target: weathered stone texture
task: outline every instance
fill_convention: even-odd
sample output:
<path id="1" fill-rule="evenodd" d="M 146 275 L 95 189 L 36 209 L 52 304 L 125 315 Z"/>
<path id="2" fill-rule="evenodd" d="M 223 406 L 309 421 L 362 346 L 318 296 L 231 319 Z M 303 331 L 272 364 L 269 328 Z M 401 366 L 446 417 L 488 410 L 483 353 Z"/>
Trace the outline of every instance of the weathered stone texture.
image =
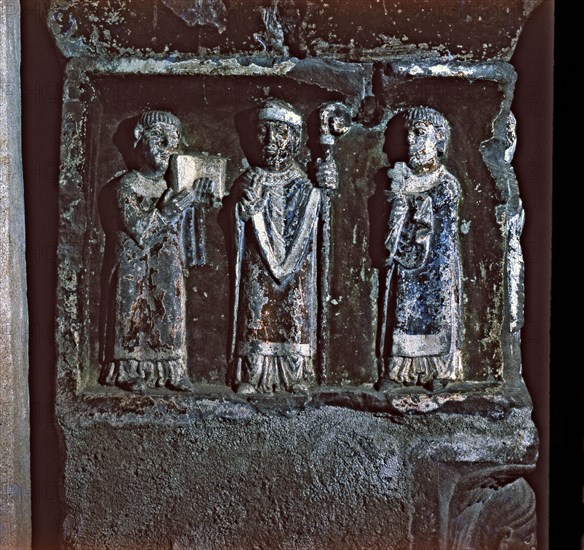
<path id="1" fill-rule="evenodd" d="M 2 443 L 0 449 L 0 549 L 30 548 L 30 520 L 31 516 L 30 489 L 28 370 L 28 320 L 26 290 L 24 196 L 22 173 L 20 113 L 20 15 L 18 2 L 1 1 L 0 6 L 0 153 L 0 437 Z"/>
<path id="2" fill-rule="evenodd" d="M 99 202 L 107 193 L 113 176 L 136 163 L 131 132 L 136 115 L 145 106 L 163 104 L 183 120 L 189 151 L 221 152 L 227 160 L 227 187 L 242 173 L 246 160 L 242 145 L 246 143 L 245 120 L 240 117 L 268 92 L 276 93 L 299 108 L 308 120 L 308 146 L 304 161 L 319 153 L 314 137 L 314 113 L 323 102 L 343 100 L 354 106 L 357 118 L 350 132 L 337 143 L 335 153 L 341 176 L 339 190 L 332 203 L 331 238 L 329 384 L 372 384 L 377 380 L 376 327 L 378 322 L 379 274 L 385 262 L 384 238 L 388 214 L 385 192 L 389 185 L 385 169 L 401 155 L 400 110 L 420 104 L 431 105 L 447 116 L 453 128 L 447 168 L 460 179 L 463 191 L 460 212 L 465 336 L 462 347 L 466 380 L 488 382 L 520 382 L 519 361 L 504 359 L 507 325 L 505 319 L 506 237 L 502 203 L 517 199 L 517 187 L 509 187 L 509 175 L 491 167 L 503 165 L 505 131 L 516 75 L 508 63 L 430 62 L 410 60 L 371 64 L 305 59 L 279 62 L 258 58 L 221 60 L 77 59 L 70 61 L 65 90 L 61 192 L 63 213 L 60 222 L 63 237 L 62 280 L 59 321 L 64 320 L 60 343 L 67 364 L 70 350 L 80 358 L 72 362 L 74 377 L 82 385 L 96 383 L 99 368 L 98 353 L 102 266 L 108 251 L 104 227 L 115 214 L 112 204 L 105 204 L 100 216 Z M 188 368 L 195 382 L 224 383 L 229 322 L 230 263 L 233 257 L 228 198 L 222 211 L 208 213 L 206 224 L 208 265 L 191 270 L 187 283 Z"/>
<path id="3" fill-rule="evenodd" d="M 520 478 L 533 469 L 537 456 L 537 433 L 530 418 L 531 404 L 521 373 L 518 318 L 523 295 L 514 273 L 520 232 L 509 220 L 521 213 L 513 167 L 506 159 L 507 133 L 516 75 L 508 62 L 523 22 L 537 2 L 518 1 L 451 3 L 389 0 L 362 4 L 340 0 L 323 3 L 283 0 L 272 2 L 91 1 L 53 0 L 48 22 L 62 53 L 70 59 L 64 89 L 61 165 L 57 337 L 57 414 L 63 453 L 64 547 L 77 548 L 228 548 L 448 550 L 534 549 L 533 491 Z M 243 116 L 268 97 L 290 102 L 308 122 L 299 161 L 303 167 L 323 154 L 318 139 L 318 111 L 325 102 L 341 102 L 355 112 L 351 130 L 334 144 L 340 185 L 331 202 L 330 296 L 326 296 L 330 342 L 321 350 L 329 359 L 326 382 L 306 395 L 236 395 L 226 382 L 235 234 L 229 214 L 235 195 L 225 197 L 223 209 L 206 216 L 207 264 L 191 271 L 187 280 L 187 368 L 195 390 L 181 395 L 159 387 L 138 396 L 99 384 L 99 336 L 107 214 L 99 204 L 114 176 L 136 166 L 132 135 L 137 116 L 146 109 L 168 109 L 182 120 L 189 155 L 205 151 L 227 159 L 227 187 L 249 168 L 247 149 L 253 131 Z M 409 386 L 381 393 L 372 387 L 379 375 L 377 332 L 386 251 L 388 167 L 404 159 L 403 111 L 423 105 L 440 111 L 452 126 L 451 146 L 445 164 L 461 185 L 460 236 L 463 376 L 440 393 Z"/>
<path id="4" fill-rule="evenodd" d="M 451 541 L 482 536 L 475 525 L 459 525 L 467 507 L 481 500 L 472 497 L 484 487 L 492 488 L 485 499 L 531 469 L 536 456 L 537 439 L 526 409 L 513 409 L 496 419 L 483 416 L 449 414 L 410 415 L 365 413 L 339 407 L 305 407 L 280 413 L 255 407 L 251 404 L 202 401 L 195 405 L 182 397 L 163 399 L 125 397 L 106 404 L 103 397 L 88 398 L 63 420 L 65 472 L 65 507 L 64 535 L 66 548 L 220 549 L 246 550 L 251 548 L 399 550 L 451 549 Z M 501 526 L 496 521 L 480 523 L 480 528 L 494 535 Z M 533 534 L 533 525 L 516 525 Z M 491 546 L 472 546 L 477 550 L 491 550 Z"/>
<path id="5" fill-rule="evenodd" d="M 470 2 L 451 0 L 428 2 L 420 0 L 387 0 L 364 2 L 349 0 L 332 0 L 328 2 L 285 0 L 257 0 L 234 2 L 211 0 L 187 2 L 179 0 L 148 1 L 130 0 L 99 1 L 55 0 L 48 20 L 61 50 L 66 57 L 116 55 L 172 55 L 178 52 L 199 55 L 269 54 L 300 57 L 329 56 L 357 60 L 386 58 L 399 55 L 438 56 L 480 60 L 490 59 L 509 60 L 524 22 L 540 0 L 477 0 Z"/>

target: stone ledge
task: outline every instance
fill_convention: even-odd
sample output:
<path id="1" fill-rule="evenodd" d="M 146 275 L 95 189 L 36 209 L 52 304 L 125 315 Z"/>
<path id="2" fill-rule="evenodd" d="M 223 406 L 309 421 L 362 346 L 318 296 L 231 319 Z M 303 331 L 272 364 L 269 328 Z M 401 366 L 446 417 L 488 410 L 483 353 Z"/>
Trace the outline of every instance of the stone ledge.
<path id="1" fill-rule="evenodd" d="M 243 397 L 236 394 L 227 386 L 209 384 L 196 386 L 195 392 L 182 394 L 161 388 L 151 390 L 146 395 L 135 395 L 116 388 L 97 386 L 88 387 L 75 396 L 69 396 L 60 405 L 67 417 L 70 413 L 77 419 L 105 418 L 111 416 L 122 422 L 145 421 L 155 421 L 175 415 L 179 418 L 250 418 L 257 414 L 267 414 L 286 415 L 328 407 L 334 407 L 389 416 L 399 422 L 401 418 L 409 416 L 429 416 L 439 414 L 448 414 L 465 417 L 479 416 L 494 421 L 504 420 L 516 411 L 530 410 L 531 404 L 525 388 L 491 383 L 457 383 L 451 390 L 432 394 L 424 389 L 403 387 L 388 393 L 378 392 L 367 386 L 355 387 L 322 386 L 305 396 L 289 394 L 285 392 L 273 394 L 255 394 Z"/>

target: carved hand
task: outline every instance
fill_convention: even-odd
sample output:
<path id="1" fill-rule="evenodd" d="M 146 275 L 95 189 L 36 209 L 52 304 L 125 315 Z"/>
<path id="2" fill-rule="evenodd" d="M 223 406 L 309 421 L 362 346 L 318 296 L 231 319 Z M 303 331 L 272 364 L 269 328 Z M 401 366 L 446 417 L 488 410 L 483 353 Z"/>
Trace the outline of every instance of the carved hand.
<path id="1" fill-rule="evenodd" d="M 338 171 L 336 163 L 332 157 L 325 159 L 318 159 L 316 162 L 316 178 L 319 187 L 327 189 L 337 189 L 339 180 Z"/>
<path id="2" fill-rule="evenodd" d="M 262 194 L 262 190 L 261 186 L 257 185 L 255 179 L 251 179 L 243 188 L 242 195 L 239 203 L 245 217 L 250 217 L 259 211 L 263 205 Z"/>
<path id="3" fill-rule="evenodd" d="M 195 180 L 193 184 L 194 198 L 194 202 L 199 203 L 204 203 L 208 202 L 212 195 L 213 187 L 213 182 L 210 178 L 203 177 Z"/>
<path id="4" fill-rule="evenodd" d="M 401 192 L 404 188 L 408 170 L 407 169 L 406 164 L 402 162 L 397 162 L 393 168 L 388 169 L 387 175 L 391 181 L 391 191 L 395 193 Z"/>
<path id="5" fill-rule="evenodd" d="M 195 192 L 194 188 L 188 189 L 184 189 L 176 193 L 172 189 L 168 188 L 162 195 L 159 205 L 160 213 L 169 221 L 173 221 L 187 208 L 195 202 Z"/>
<path id="6" fill-rule="evenodd" d="M 401 218 L 405 216 L 408 211 L 408 201 L 403 195 L 399 194 L 394 194 L 392 199 L 391 212 L 390 223 L 394 222 Z"/>

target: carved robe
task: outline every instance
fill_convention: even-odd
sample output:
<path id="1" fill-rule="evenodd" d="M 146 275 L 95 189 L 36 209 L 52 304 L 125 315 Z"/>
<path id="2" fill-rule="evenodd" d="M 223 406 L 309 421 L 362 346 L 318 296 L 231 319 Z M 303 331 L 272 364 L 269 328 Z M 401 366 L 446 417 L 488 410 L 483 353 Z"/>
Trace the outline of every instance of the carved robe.
<path id="1" fill-rule="evenodd" d="M 182 220 L 178 219 L 171 222 L 164 218 L 156 206 L 167 185 L 164 179 L 150 179 L 133 170 L 122 176 L 117 183 L 116 196 L 118 216 L 115 240 L 115 263 L 109 275 L 109 299 L 105 329 L 105 355 L 103 359 L 102 384 L 121 385 L 131 379 L 144 379 L 149 387 L 174 384 L 186 376 L 185 357 L 185 288 L 183 271 Z"/>
<path id="2" fill-rule="evenodd" d="M 260 185 L 262 200 L 251 212 L 240 202 L 236 208 L 236 282 L 235 339 L 236 383 L 251 383 L 259 391 L 293 390 L 295 384 L 313 382 L 316 350 L 317 300 L 317 224 L 321 199 L 320 190 L 314 187 L 301 168 L 296 165 L 284 172 L 272 173 L 255 167 L 242 176 L 244 185 Z"/>
<path id="3" fill-rule="evenodd" d="M 392 190 L 389 194 L 392 205 L 386 246 L 392 256 L 396 278 L 392 342 L 388 373 L 389 379 L 408 384 L 425 383 L 435 378 L 449 380 L 463 379 L 460 350 L 461 336 L 461 274 L 458 235 L 458 207 L 460 196 L 460 186 L 456 178 L 441 166 L 431 174 L 417 175 L 405 163 L 398 163 L 391 172 Z"/>

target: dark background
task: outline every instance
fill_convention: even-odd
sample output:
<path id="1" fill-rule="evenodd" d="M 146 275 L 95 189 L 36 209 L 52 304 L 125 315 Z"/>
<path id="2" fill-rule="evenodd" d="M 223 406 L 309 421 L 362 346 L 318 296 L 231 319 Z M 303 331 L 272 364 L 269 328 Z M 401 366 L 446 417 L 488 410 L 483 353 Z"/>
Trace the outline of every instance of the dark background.
<path id="1" fill-rule="evenodd" d="M 553 40 L 553 0 L 544 0 L 527 23 L 512 59 L 519 76 L 513 109 L 518 119 L 518 148 L 514 163 L 518 177 L 527 217 L 523 240 L 526 263 L 526 323 L 523 333 L 523 355 L 524 375 L 534 401 L 534 418 L 540 433 L 540 457 L 537 471 L 528 478 L 538 495 L 539 550 L 547 549 L 547 518 L 550 524 L 549 548 L 579 548 L 579 521 L 566 523 L 567 510 L 575 510 L 581 498 L 581 464 L 576 472 L 566 467 L 564 461 L 566 455 L 579 456 L 580 442 L 574 443 L 573 424 L 563 420 L 572 412 L 577 413 L 576 420 L 582 417 L 575 404 L 581 401 L 577 385 L 571 390 L 563 387 L 561 398 L 556 388 L 566 375 L 558 370 L 552 373 L 552 435 L 550 447 L 550 403 L 549 334 L 551 262 L 552 100 Z M 54 325 L 55 309 L 59 150 L 61 95 L 65 64 L 44 24 L 48 0 L 22 0 L 22 38 L 23 146 L 27 224 L 27 252 L 30 324 L 30 368 L 31 402 L 33 543 L 35 549 L 57 549 L 60 516 L 58 439 L 54 424 L 55 364 Z M 551 490 L 548 499 L 548 461 L 551 449 Z M 567 366 L 562 368 L 576 370 L 578 366 Z"/>

